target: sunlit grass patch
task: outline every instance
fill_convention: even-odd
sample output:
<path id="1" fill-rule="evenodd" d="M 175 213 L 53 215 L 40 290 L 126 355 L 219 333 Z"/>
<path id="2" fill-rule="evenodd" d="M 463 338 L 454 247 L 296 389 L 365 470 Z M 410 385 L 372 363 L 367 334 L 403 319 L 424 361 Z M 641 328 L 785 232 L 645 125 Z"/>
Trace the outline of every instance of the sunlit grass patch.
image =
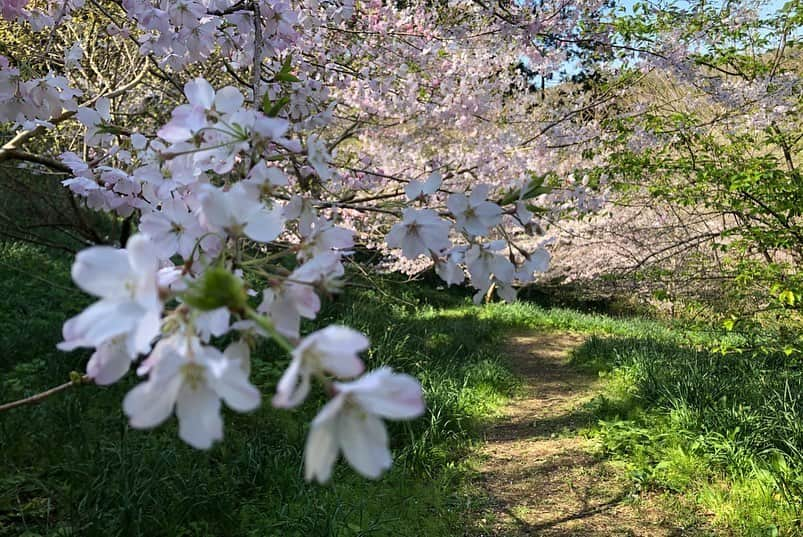
<path id="1" fill-rule="evenodd" d="M 738 354 L 725 354 L 687 343 L 678 334 L 673 338 L 594 336 L 575 352 L 574 359 L 578 366 L 597 371 L 607 379 L 605 392 L 589 404 L 601 421 L 588 433 L 598 440 L 604 453 L 623 462 L 635 486 L 645 490 L 667 490 L 681 495 L 709 516 L 712 523 L 735 531 L 737 535 L 800 535 L 800 515 L 803 504 L 803 433 L 803 374 L 795 362 L 773 353 L 753 352 Z"/>

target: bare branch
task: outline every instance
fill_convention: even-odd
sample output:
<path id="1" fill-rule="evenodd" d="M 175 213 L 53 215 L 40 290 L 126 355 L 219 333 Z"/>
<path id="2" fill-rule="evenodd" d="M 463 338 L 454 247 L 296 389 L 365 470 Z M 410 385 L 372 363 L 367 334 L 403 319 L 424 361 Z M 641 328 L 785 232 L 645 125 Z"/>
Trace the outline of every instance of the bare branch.
<path id="1" fill-rule="evenodd" d="M 55 394 L 77 385 L 89 383 L 91 378 L 87 375 L 79 376 L 76 375 L 72 380 L 39 393 L 32 396 L 14 401 L 0 405 L 0 412 L 26 405 L 40 403 L 48 397 Z"/>

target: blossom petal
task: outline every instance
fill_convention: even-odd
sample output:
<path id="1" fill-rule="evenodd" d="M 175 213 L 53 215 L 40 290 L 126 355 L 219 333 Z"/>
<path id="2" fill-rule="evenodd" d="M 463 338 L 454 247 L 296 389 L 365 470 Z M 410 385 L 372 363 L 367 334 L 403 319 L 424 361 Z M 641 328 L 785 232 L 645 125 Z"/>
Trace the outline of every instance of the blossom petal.
<path id="1" fill-rule="evenodd" d="M 213 390 L 223 399 L 230 408 L 240 412 L 252 411 L 260 405 L 261 393 L 249 381 L 245 371 L 236 363 L 226 358 L 209 361 L 209 367 L 210 377 L 208 381 Z"/>
<path id="2" fill-rule="evenodd" d="M 220 400 L 214 391 L 205 386 L 194 389 L 185 384 L 179 394 L 176 406 L 176 415 L 179 421 L 179 435 L 181 439 L 197 449 L 209 449 L 215 441 L 221 440 L 223 436 L 223 424 L 220 412 Z"/>
<path id="3" fill-rule="evenodd" d="M 470 205 L 477 205 L 484 201 L 487 197 L 490 189 L 490 186 L 486 184 L 480 184 L 473 187 L 472 191 L 469 198 Z"/>
<path id="4" fill-rule="evenodd" d="M 107 341 L 134 328 L 142 313 L 142 309 L 135 303 L 127 301 L 100 300 L 87 308 L 81 313 L 65 322 L 63 329 L 63 334 L 65 341 L 56 346 L 61 350 L 68 351 L 78 347 L 91 347 L 98 346 Z"/>
<path id="5" fill-rule="evenodd" d="M 460 193 L 454 193 L 447 198 L 446 205 L 448 209 L 452 214 L 456 215 L 461 214 L 467 211 L 468 207 L 468 198 L 464 194 Z"/>
<path id="6" fill-rule="evenodd" d="M 475 215 L 484 221 L 495 223 L 488 225 L 495 225 L 497 219 L 501 219 L 502 211 L 500 207 L 496 204 L 491 202 L 482 202 L 474 209 Z"/>
<path id="7" fill-rule="evenodd" d="M 116 382 L 126 374 L 130 369 L 132 358 L 120 341 L 113 340 L 98 347 L 91 357 L 87 365 L 87 374 L 97 385 L 108 385 Z"/>
<path id="8" fill-rule="evenodd" d="M 364 363 L 357 357 L 357 353 L 363 351 L 369 347 L 369 340 L 362 333 L 344 326 L 332 325 L 308 337 L 317 336 L 314 345 L 320 349 L 320 363 L 323 369 L 340 378 L 352 378 L 364 372 Z"/>
<path id="9" fill-rule="evenodd" d="M 202 214 L 206 224 L 215 229 L 219 229 L 227 227 L 233 223 L 231 212 L 226 194 L 222 191 L 213 187 L 209 187 L 204 193 L 201 198 Z"/>
<path id="10" fill-rule="evenodd" d="M 393 419 L 408 419 L 416 417 L 422 414 L 425 408 L 421 387 L 417 379 L 409 375 L 394 373 L 388 368 L 380 368 L 351 383 L 347 388 L 351 396 L 360 406 L 374 414 Z"/>
<path id="11" fill-rule="evenodd" d="M 321 483 L 328 481 L 331 475 L 332 467 L 337 457 L 339 448 L 336 441 L 335 422 L 331 421 L 327 421 L 317 424 L 313 423 L 307 438 L 304 455 L 305 479 L 309 481 L 314 479 Z"/>
<path id="12" fill-rule="evenodd" d="M 272 210 L 262 210 L 252 215 L 244 229 L 245 234 L 250 238 L 258 242 L 269 242 L 277 238 L 282 233 L 284 221 L 281 209 L 274 209 Z"/>
<path id="13" fill-rule="evenodd" d="M 151 275 L 155 275 L 159 268 L 158 258 L 155 247 L 151 240 L 146 236 L 142 234 L 135 234 L 129 238 L 126 247 L 130 265 L 137 275 L 142 276 Z"/>
<path id="14" fill-rule="evenodd" d="M 546 272 L 549 268 L 551 254 L 544 248 L 539 248 L 532 252 L 529 264 L 530 268 L 536 272 Z"/>
<path id="15" fill-rule="evenodd" d="M 248 375 L 251 369 L 250 348 L 246 342 L 242 340 L 238 340 L 231 343 L 225 348 L 224 353 L 223 353 L 227 359 L 231 360 L 238 364 L 243 371 Z"/>
<path id="16" fill-rule="evenodd" d="M 141 383 L 128 392 L 123 402 L 124 413 L 129 417 L 129 424 L 135 428 L 150 428 L 158 425 L 165 421 L 172 413 L 182 385 L 181 377 L 177 375 L 163 383 L 157 383 L 151 380 Z"/>
<path id="17" fill-rule="evenodd" d="M 78 253 L 71 270 L 72 278 L 79 287 L 86 292 L 99 297 L 106 298 L 122 297 L 127 293 L 125 282 L 132 277 L 132 268 L 129 262 L 128 254 L 125 250 L 104 246 L 96 246 L 84 250 Z"/>
<path id="18" fill-rule="evenodd" d="M 139 320 L 134 331 L 129 335 L 128 344 L 128 351 L 131 355 L 142 354 L 146 354 L 150 351 L 152 342 L 160 334 L 161 318 L 161 312 L 154 310 L 147 310 Z"/>
<path id="19" fill-rule="evenodd" d="M 391 466 L 392 460 L 388 445 L 388 436 L 384 425 L 380 419 L 373 415 L 353 412 L 343 413 L 338 423 L 337 435 L 345 458 L 354 469 L 365 477 L 376 478 Z"/>
<path id="20" fill-rule="evenodd" d="M 310 371 L 302 371 L 300 358 L 294 358 L 289 365 L 278 382 L 275 395 L 272 401 L 273 406 L 279 408 L 293 408 L 302 402 L 308 394 L 310 389 Z"/>
<path id="21" fill-rule="evenodd" d="M 404 188 L 405 193 L 408 199 L 412 201 L 416 199 L 423 194 L 423 184 L 416 180 L 410 180 Z"/>
<path id="22" fill-rule="evenodd" d="M 232 86 L 226 86 L 217 92 L 214 99 L 214 105 L 216 110 L 221 113 L 231 114 L 240 109 L 244 101 L 244 98 L 241 92 L 236 88 Z"/>
<path id="23" fill-rule="evenodd" d="M 215 96 L 215 93 L 213 88 L 209 82 L 202 78 L 197 78 L 186 83 L 184 87 L 184 92 L 190 103 L 195 106 L 200 106 L 207 110 L 211 108 L 213 104 Z"/>
<path id="24" fill-rule="evenodd" d="M 333 398 L 321 409 L 313 420 L 311 425 L 315 426 L 328 421 L 334 421 L 344 406 L 346 399 L 346 394 L 340 393 Z"/>

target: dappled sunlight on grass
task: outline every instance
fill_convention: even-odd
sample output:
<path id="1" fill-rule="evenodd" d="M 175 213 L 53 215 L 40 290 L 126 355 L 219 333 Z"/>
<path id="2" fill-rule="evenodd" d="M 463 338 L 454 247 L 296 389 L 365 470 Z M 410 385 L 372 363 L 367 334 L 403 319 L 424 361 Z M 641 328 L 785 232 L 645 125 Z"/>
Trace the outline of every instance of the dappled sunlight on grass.
<path id="1" fill-rule="evenodd" d="M 588 405 L 600 421 L 588 432 L 599 441 L 604 453 L 623 461 L 635 485 L 641 489 L 669 490 L 683 495 L 710 515 L 713 522 L 747 535 L 796 535 L 803 497 L 803 375 L 796 363 L 780 353 L 752 352 L 726 355 L 703 347 L 685 345 L 677 338 L 608 336 L 591 338 L 573 354 L 574 363 L 585 370 L 597 371 L 607 379 L 605 392 Z"/>
<path id="2" fill-rule="evenodd" d="M 521 388 L 521 380 L 511 371 L 504 349 L 512 334 L 550 330 L 590 334 L 572 354 L 571 368 L 589 382 L 601 380 L 605 390 L 581 408 L 534 428 L 522 421 L 532 435 L 550 436 L 580 427 L 599 442 L 602 454 L 623 464 L 635 490 L 672 490 L 709 512 L 714 521 L 753 535 L 779 527 L 782 535 L 792 535 L 803 491 L 801 467 L 803 436 L 803 374 L 796 363 L 779 354 L 717 352 L 743 344 L 742 335 L 661 323 L 641 318 L 615 318 L 563 309 L 547 309 L 531 303 L 473 305 L 461 291 L 437 292 L 423 285 L 403 286 L 388 279 L 382 292 L 362 289 L 327 304 L 314 327 L 339 322 L 365 332 L 373 343 L 365 359 L 370 369 L 385 364 L 418 377 L 425 391 L 428 413 L 414 422 L 389 424 L 395 467 L 379 481 L 367 481 L 340 463 L 330 485 L 309 485 L 302 480 L 301 459 L 308 423 L 325 399 L 319 393 L 294 413 L 276 411 L 266 404 L 249 416 L 226 414 L 226 440 L 206 453 L 190 449 L 177 439 L 173 420 L 150 433 L 128 429 L 120 408 L 121 399 L 137 380 L 132 376 L 112 387 L 82 386 L 38 404 L 0 415 L 0 464 L 6 470 L 0 478 L 0 536 L 23 534 L 138 535 L 338 535 L 450 536 L 476 524 L 473 518 L 484 498 L 469 480 L 476 470 L 474 454 L 483 429 Z M 0 315 L 0 400 L 13 400 L 65 381 L 72 370 L 83 371 L 88 352 L 56 352 L 63 320 L 86 306 L 87 298 L 72 287 L 66 255 L 11 243 L 0 243 L 0 291 L 5 299 Z M 254 352 L 253 379 L 268 399 L 289 360 L 278 347 L 265 343 Z"/>

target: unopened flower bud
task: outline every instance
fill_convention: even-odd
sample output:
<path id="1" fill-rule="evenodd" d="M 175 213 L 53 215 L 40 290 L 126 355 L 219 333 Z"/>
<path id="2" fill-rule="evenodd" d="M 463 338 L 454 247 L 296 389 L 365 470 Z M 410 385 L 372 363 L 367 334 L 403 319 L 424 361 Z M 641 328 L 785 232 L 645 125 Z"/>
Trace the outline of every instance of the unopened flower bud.
<path id="1" fill-rule="evenodd" d="M 208 269 L 200 279 L 195 282 L 182 297 L 185 303 L 192 307 L 203 311 L 207 311 L 225 307 L 233 311 L 243 311 L 247 305 L 247 294 L 242 280 L 221 266 Z"/>

